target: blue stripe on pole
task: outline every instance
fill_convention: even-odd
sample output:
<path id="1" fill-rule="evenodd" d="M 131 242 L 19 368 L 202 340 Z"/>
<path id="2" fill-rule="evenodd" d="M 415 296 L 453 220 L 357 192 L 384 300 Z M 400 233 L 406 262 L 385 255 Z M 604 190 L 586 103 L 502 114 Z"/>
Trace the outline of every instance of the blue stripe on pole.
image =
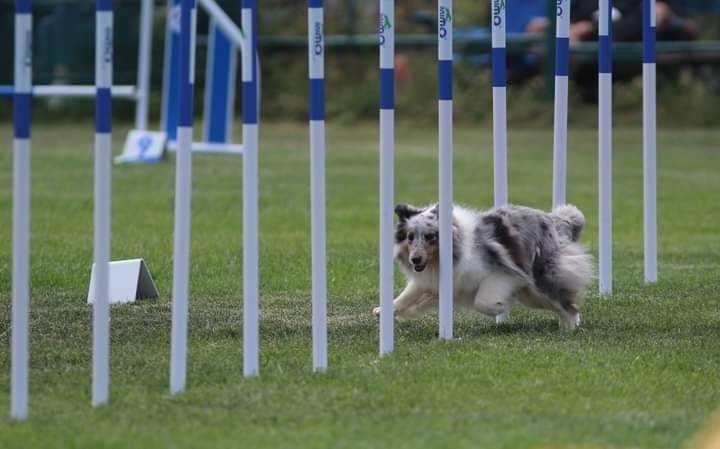
<path id="1" fill-rule="evenodd" d="M 242 82 L 242 107 L 243 123 L 248 124 L 258 124 L 257 105 L 257 96 L 254 81 Z"/>
<path id="2" fill-rule="evenodd" d="M 96 10 L 99 11 L 112 11 L 112 0 L 97 0 L 96 3 Z"/>
<path id="3" fill-rule="evenodd" d="M 395 81 L 394 76 L 395 72 L 393 68 L 385 68 L 387 69 L 380 68 L 380 109 L 394 109 L 395 105 L 395 87 L 394 83 Z"/>
<path id="4" fill-rule="evenodd" d="M 569 38 L 556 38 L 556 76 L 569 76 Z"/>
<path id="5" fill-rule="evenodd" d="M 652 25 L 653 21 L 651 16 L 652 12 L 652 7 L 655 0 L 643 0 L 643 63 L 656 63 L 656 28 Z"/>
<path id="6" fill-rule="evenodd" d="M 643 63 L 656 63 L 656 27 L 646 27 L 644 31 L 646 34 L 644 35 L 643 54 Z"/>
<path id="7" fill-rule="evenodd" d="M 192 111 L 193 105 L 193 86 L 190 81 L 190 76 L 191 40 L 191 12 L 194 4 L 194 0 L 182 0 L 181 7 L 181 26 L 179 68 L 180 75 L 179 90 L 180 98 L 179 107 L 180 111 L 179 115 L 178 126 L 183 127 L 192 127 L 192 123 L 193 115 Z"/>
<path id="8" fill-rule="evenodd" d="M 506 48 L 502 47 L 494 47 L 491 52 L 492 58 L 492 83 L 493 87 L 506 87 L 507 83 L 507 57 Z"/>
<path id="9" fill-rule="evenodd" d="M 257 27 L 256 0 L 242 0 L 242 9 L 251 9 L 251 15 L 252 30 L 248 37 L 250 44 L 252 69 L 251 74 L 251 81 L 242 81 L 242 113 L 243 123 L 250 125 L 258 123 L 257 72 L 257 47 L 256 49 Z"/>
<path id="10" fill-rule="evenodd" d="M 111 129 L 111 92 L 110 88 L 98 88 L 96 94 L 96 109 L 95 113 L 96 121 L 96 133 L 110 133 Z"/>
<path id="11" fill-rule="evenodd" d="M 230 68 L 235 50 L 228 39 L 216 25 L 212 30 L 214 46 L 209 50 L 213 52 L 212 61 L 208 112 L 210 116 L 206 118 L 208 125 L 206 140 L 213 143 L 225 143 L 228 135 L 228 114 L 231 113 L 228 109 L 233 107 L 229 103 L 227 96 L 228 91 L 235 80 L 231 78 L 231 72 Z"/>
<path id="12" fill-rule="evenodd" d="M 319 8 L 323 7 L 323 0 L 309 0 L 309 7 L 312 8 Z"/>
<path id="13" fill-rule="evenodd" d="M 180 42 L 180 33 L 175 31 L 171 28 L 165 37 L 169 42 L 169 47 L 168 49 L 169 55 L 168 67 L 166 68 L 167 78 L 165 81 L 167 90 L 164 107 L 165 117 L 165 131 L 169 140 L 173 141 L 176 140 L 179 110 L 178 92 L 179 87 Z M 179 0 L 173 0 L 172 5 L 174 7 L 180 4 Z"/>
<path id="14" fill-rule="evenodd" d="M 193 122 L 193 85 L 189 83 L 189 87 L 185 86 L 185 88 L 181 87 L 182 93 L 180 100 L 180 113 L 178 123 L 178 127 L 191 127 Z"/>
<path id="15" fill-rule="evenodd" d="M 600 73 L 612 73 L 612 42 L 610 36 L 601 35 L 599 38 L 599 69 Z"/>
<path id="16" fill-rule="evenodd" d="M 252 65 L 252 92 L 250 97 L 252 101 L 252 111 L 253 123 L 257 124 L 259 120 L 258 100 L 258 89 L 259 85 L 258 76 L 258 61 L 257 46 L 258 24 L 257 0 L 249 0 L 248 4 L 252 11 L 252 39 L 251 37 L 252 47 L 251 59 Z"/>
<path id="17" fill-rule="evenodd" d="M 29 0 L 16 0 L 15 5 L 15 12 L 19 14 L 20 13 L 30 13 L 31 11 L 31 1 Z"/>
<path id="18" fill-rule="evenodd" d="M 32 94 L 28 93 L 18 93 L 14 95 L 14 137 L 20 139 L 26 139 L 30 137 L 30 128 L 31 106 Z"/>
<path id="19" fill-rule="evenodd" d="M 453 75 L 452 60 L 438 60 L 438 78 L 439 100 L 452 100 L 453 86 Z"/>
<path id="20" fill-rule="evenodd" d="M 312 121 L 325 120 L 325 90 L 324 79 L 309 79 L 309 86 L 310 98 L 309 105 L 310 111 L 309 116 Z"/>

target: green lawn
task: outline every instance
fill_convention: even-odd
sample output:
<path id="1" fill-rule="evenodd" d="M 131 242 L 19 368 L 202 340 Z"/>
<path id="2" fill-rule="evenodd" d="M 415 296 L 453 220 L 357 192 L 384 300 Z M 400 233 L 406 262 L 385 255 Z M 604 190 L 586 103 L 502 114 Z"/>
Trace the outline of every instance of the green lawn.
<path id="1" fill-rule="evenodd" d="M 194 165 L 190 339 L 187 393 L 173 398 L 168 392 L 168 377 L 174 164 L 114 167 L 113 259 L 145 257 L 161 291 L 161 299 L 113 309 L 111 405 L 96 410 L 90 407 L 91 308 L 85 303 L 92 252 L 92 125 L 36 126 L 33 149 L 31 418 L 26 424 L 9 421 L 9 360 L 11 160 L 9 125 L 0 126 L 0 140 L 7 146 L 0 154 L 0 410 L 0 448 L 171 448 L 288 447 L 503 448 L 546 447 L 681 448 L 720 404 L 720 276 L 719 131 L 693 130 L 661 131 L 659 162 L 660 283 L 645 287 L 642 275 L 642 221 L 641 130 L 615 130 L 614 175 L 614 252 L 615 296 L 602 301 L 593 287 L 584 310 L 584 326 L 575 333 L 560 332 L 553 316 L 517 309 L 510 325 L 499 327 L 476 315 L 458 315 L 454 342 L 436 340 L 436 316 L 397 324 L 396 355 L 378 360 L 378 328 L 370 310 L 377 304 L 377 132 L 375 124 L 328 127 L 329 372 L 315 376 L 310 369 L 309 169 L 306 126 L 270 123 L 261 127 L 261 377 L 249 380 L 242 378 L 241 158 L 199 155 Z M 551 191 L 551 131 L 510 129 L 510 192 L 512 201 L 547 209 Z M 398 130 L 396 199 L 427 204 L 437 198 L 436 129 L 403 124 Z M 455 132 L 456 201 L 482 208 L 491 204 L 492 168 L 489 130 L 463 126 Z M 595 130 L 571 131 L 569 199 L 585 211 L 589 224 L 582 241 L 597 251 L 597 148 Z M 116 150 L 120 149 L 125 129 L 115 133 Z"/>

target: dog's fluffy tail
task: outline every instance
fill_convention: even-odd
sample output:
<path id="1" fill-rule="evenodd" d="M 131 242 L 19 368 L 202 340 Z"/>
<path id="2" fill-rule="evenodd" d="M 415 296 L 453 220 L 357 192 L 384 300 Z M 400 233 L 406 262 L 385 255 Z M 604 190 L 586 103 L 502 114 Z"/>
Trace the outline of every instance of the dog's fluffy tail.
<path id="1" fill-rule="evenodd" d="M 585 218 L 582 212 L 576 207 L 569 204 L 556 207 L 551 214 L 557 230 L 562 236 L 573 242 L 577 242 L 585 225 Z"/>

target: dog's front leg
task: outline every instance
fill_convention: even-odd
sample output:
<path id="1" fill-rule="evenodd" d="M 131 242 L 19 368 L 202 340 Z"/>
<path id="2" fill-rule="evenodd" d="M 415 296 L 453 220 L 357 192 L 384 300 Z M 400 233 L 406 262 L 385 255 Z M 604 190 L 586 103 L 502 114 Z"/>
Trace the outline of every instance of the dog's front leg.
<path id="1" fill-rule="evenodd" d="M 414 284 L 410 282 L 393 302 L 394 316 L 397 318 L 407 317 L 415 313 L 416 306 L 420 303 L 423 298 L 423 291 Z M 378 317 L 380 313 L 380 307 L 373 308 L 373 314 Z"/>

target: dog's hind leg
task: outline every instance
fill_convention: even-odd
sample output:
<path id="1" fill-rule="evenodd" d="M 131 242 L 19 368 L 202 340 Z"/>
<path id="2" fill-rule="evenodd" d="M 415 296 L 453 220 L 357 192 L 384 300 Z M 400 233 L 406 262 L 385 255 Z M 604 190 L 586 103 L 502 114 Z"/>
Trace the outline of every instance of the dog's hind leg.
<path id="1" fill-rule="evenodd" d="M 505 322 L 508 318 L 513 296 L 519 286 L 519 279 L 508 275 L 495 275 L 487 278 L 481 282 L 475 297 L 473 306 L 475 310 L 495 318 L 498 324 Z"/>
<path id="2" fill-rule="evenodd" d="M 593 268 L 592 259 L 579 244 L 571 244 L 562 248 L 558 261 L 557 268 L 549 280 L 555 291 L 554 298 L 560 307 L 560 328 L 572 330 L 578 327 L 580 323 L 580 314 L 579 309 L 583 302 L 584 293 L 592 278 Z"/>
<path id="3" fill-rule="evenodd" d="M 501 313 L 495 316 L 495 320 L 497 325 L 500 325 L 506 323 L 510 320 L 510 311 L 508 307 L 507 311 Z"/>
<path id="4" fill-rule="evenodd" d="M 568 330 L 575 330 L 580 326 L 581 322 L 581 315 L 578 309 L 575 304 L 571 304 L 564 307 L 566 314 L 559 315 L 559 325 L 561 329 Z"/>

